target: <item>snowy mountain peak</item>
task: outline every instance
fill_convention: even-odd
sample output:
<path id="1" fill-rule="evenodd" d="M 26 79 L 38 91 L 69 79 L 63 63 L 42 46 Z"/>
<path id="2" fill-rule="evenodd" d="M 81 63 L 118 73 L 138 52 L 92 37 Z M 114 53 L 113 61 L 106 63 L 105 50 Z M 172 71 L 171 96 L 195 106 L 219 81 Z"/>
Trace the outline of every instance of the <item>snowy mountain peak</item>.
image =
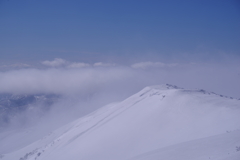
<path id="1" fill-rule="evenodd" d="M 168 93 L 173 92 L 184 89 L 179 87 L 178 87 L 174 85 L 166 84 L 162 84 L 164 85 L 158 85 L 148 86 L 143 89 L 139 92 L 134 95 L 136 95 L 140 97 L 145 96 L 145 97 L 147 96 L 160 95 L 164 95 Z"/>
<path id="2" fill-rule="evenodd" d="M 226 159 L 230 157 L 240 157 L 240 154 L 235 150 L 236 146 L 240 146 L 240 137 L 239 133 L 240 125 L 240 102 L 235 100 L 222 98 L 213 94 L 202 94 L 202 92 L 197 90 L 185 90 L 173 85 L 160 85 L 147 87 L 134 95 L 119 103 L 105 106 L 92 113 L 81 118 L 58 129 L 41 139 L 16 151 L 3 154 L 2 159 L 7 160 L 18 159 L 31 160 L 35 159 L 40 160 L 51 160 L 55 159 L 62 160 L 70 159 L 99 160 L 125 160 L 133 158 L 136 159 L 149 159 L 149 157 L 145 158 L 145 153 L 150 154 L 153 160 L 160 159 L 179 160 L 179 156 L 175 156 L 175 151 L 180 152 L 183 157 L 181 160 L 185 160 L 191 157 L 191 160 L 205 159 L 220 160 L 218 155 Z M 195 150 L 191 148 L 200 148 L 200 150 Z M 156 152 L 156 157 L 151 151 Z"/>
<path id="3" fill-rule="evenodd" d="M 151 89 L 161 90 L 176 89 L 184 89 L 175 85 L 167 84 L 163 84 L 161 85 L 155 85 L 146 87 L 146 88 Z"/>

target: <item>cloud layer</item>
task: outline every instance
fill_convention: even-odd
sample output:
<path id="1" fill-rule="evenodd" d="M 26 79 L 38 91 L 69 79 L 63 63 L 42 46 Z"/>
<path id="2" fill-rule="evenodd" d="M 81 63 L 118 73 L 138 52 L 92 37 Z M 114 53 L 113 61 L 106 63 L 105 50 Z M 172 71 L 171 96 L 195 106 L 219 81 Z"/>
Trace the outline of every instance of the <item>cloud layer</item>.
<path id="1" fill-rule="evenodd" d="M 74 94 L 79 93 L 84 94 L 90 92 L 114 92 L 115 94 L 124 93 L 128 95 L 135 92 L 148 85 L 152 85 L 164 83 L 170 83 L 187 88 L 201 88 L 227 95 L 236 97 L 240 97 L 240 87 L 239 83 L 240 79 L 240 69 L 238 64 L 222 65 L 224 64 L 197 64 L 193 63 L 187 64 L 170 64 L 159 62 L 141 62 L 133 64 L 129 66 L 122 66 L 111 63 L 107 63 L 99 62 L 91 64 L 80 62 L 69 62 L 63 59 L 56 58 L 52 61 L 46 61 L 42 62 L 45 66 L 46 64 L 51 68 L 39 69 L 33 68 L 13 70 L 2 72 L 0 72 L 0 93 L 12 93 L 16 94 L 25 93 L 44 93 L 67 94 Z"/>

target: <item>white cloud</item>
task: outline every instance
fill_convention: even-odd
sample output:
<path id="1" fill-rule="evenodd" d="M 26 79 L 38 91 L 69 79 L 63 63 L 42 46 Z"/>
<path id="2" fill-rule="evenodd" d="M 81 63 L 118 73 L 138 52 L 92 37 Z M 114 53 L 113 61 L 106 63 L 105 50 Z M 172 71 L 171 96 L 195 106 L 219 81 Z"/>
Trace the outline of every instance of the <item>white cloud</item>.
<path id="1" fill-rule="evenodd" d="M 81 68 L 93 66 L 94 67 L 112 67 L 117 65 L 113 63 L 109 63 L 97 62 L 93 64 L 90 64 L 82 62 L 70 62 L 60 58 L 56 58 L 52 61 L 47 60 L 42 62 L 43 65 L 51 67 L 57 67 L 74 68 Z"/>
<path id="2" fill-rule="evenodd" d="M 42 64 L 48 66 L 53 67 L 57 67 L 65 65 L 67 62 L 66 60 L 60 58 L 56 58 L 52 61 L 48 61 L 48 60 L 42 62 Z"/>
<path id="3" fill-rule="evenodd" d="M 66 67 L 71 68 L 79 68 L 88 67 L 91 65 L 87 63 L 77 62 L 75 62 L 70 64 Z"/>
<path id="4" fill-rule="evenodd" d="M 97 62 L 98 63 L 94 63 L 93 66 L 96 67 L 111 67 L 116 65 L 113 63 L 109 63 Z"/>
<path id="5" fill-rule="evenodd" d="M 153 62 L 147 61 L 149 62 L 142 62 L 136 63 L 131 65 L 132 68 L 139 69 L 144 69 L 153 68 L 168 67 L 173 67 L 177 65 L 178 64 L 173 63 L 171 64 L 167 64 L 160 62 Z"/>

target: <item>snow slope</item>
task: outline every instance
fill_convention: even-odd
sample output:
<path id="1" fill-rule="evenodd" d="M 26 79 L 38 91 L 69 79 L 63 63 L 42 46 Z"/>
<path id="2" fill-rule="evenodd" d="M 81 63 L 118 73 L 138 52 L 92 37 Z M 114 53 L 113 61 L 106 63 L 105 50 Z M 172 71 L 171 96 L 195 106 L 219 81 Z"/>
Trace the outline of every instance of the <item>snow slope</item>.
<path id="1" fill-rule="evenodd" d="M 202 160 L 207 159 L 228 160 L 239 160 L 240 156 L 240 152 L 238 151 L 237 150 L 236 146 L 239 146 L 240 142 L 240 132 L 239 130 L 237 131 L 230 132 L 227 134 L 225 133 L 223 134 L 212 136 L 205 138 L 198 139 L 181 143 L 154 150 L 134 157 L 135 158 L 131 158 L 131 160 L 155 160 L 159 159 L 176 160 Z"/>
<path id="2" fill-rule="evenodd" d="M 236 149 L 240 144 L 240 101 L 235 99 L 225 97 L 202 90 L 187 90 L 169 85 L 159 85 L 145 88 L 141 91 L 120 103 L 108 105 L 92 113 L 58 129 L 50 133 L 41 139 L 18 150 L 9 152 L 1 153 L 0 160 L 65 160 L 69 159 L 74 160 L 124 160 L 129 159 L 150 160 L 154 159 L 181 160 L 192 159 L 190 160 L 210 159 L 219 160 L 236 159 L 240 159 L 240 154 Z M 19 140 L 24 142 L 24 139 Z"/>

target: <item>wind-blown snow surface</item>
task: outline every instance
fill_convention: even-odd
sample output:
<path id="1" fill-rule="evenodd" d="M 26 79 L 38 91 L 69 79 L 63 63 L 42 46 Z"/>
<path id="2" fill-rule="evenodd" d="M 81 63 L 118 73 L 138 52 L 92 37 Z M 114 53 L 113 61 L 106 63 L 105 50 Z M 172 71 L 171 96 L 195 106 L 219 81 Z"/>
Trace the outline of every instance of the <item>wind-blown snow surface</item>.
<path id="1" fill-rule="evenodd" d="M 236 147 L 240 147 L 240 101 L 204 91 L 205 90 L 187 90 L 168 85 L 147 87 L 138 93 L 132 96 L 120 103 L 115 104 L 111 104 L 54 131 L 33 143 L 18 150 L 14 150 L 0 154 L 0 160 L 65 160 L 69 159 L 74 160 L 124 160 L 128 159 L 137 160 L 155 160 L 159 159 L 174 160 L 201 160 L 205 159 L 218 160 L 235 160 L 240 159 L 240 152 Z M 24 139 L 19 139 L 19 141 L 24 141 Z"/>

